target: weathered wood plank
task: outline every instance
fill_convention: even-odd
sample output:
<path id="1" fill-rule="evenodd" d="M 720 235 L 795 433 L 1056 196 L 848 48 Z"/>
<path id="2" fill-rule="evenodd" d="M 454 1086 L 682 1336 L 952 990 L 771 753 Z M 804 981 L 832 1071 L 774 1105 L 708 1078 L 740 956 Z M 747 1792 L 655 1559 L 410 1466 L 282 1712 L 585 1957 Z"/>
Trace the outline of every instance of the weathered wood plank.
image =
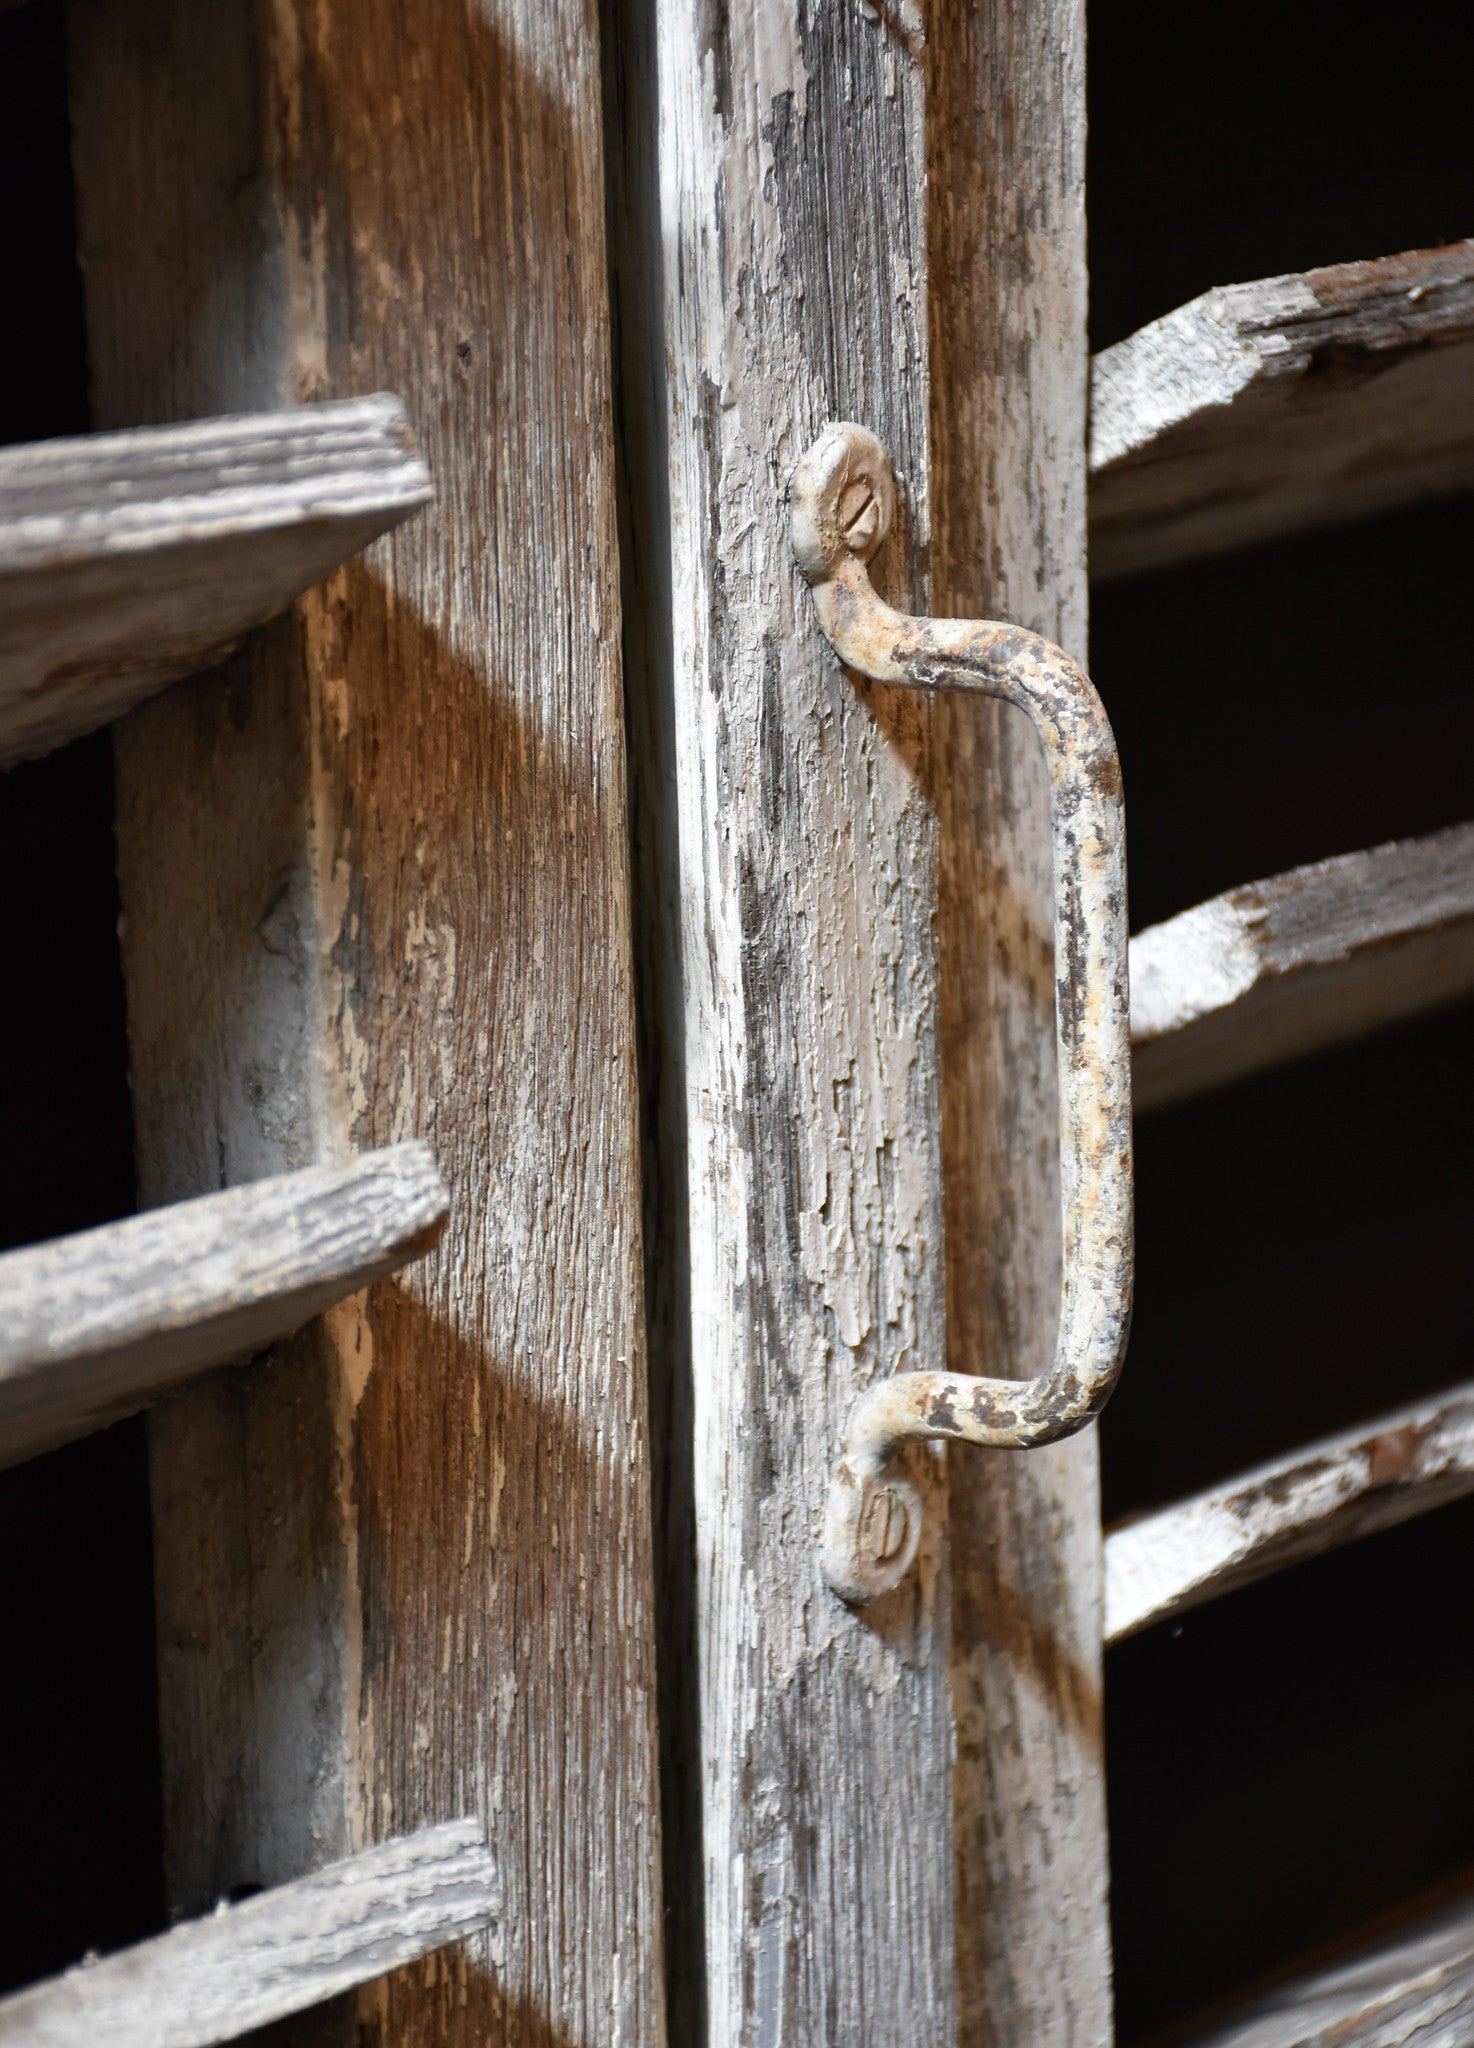
<path id="1" fill-rule="evenodd" d="M 79 218 L 96 418 L 105 425 L 249 409 L 376 388 L 399 391 L 441 489 L 437 505 L 335 576 L 245 649 L 227 678 L 169 692 L 118 727 L 120 868 L 140 1172 L 150 1202 L 425 1132 L 454 1193 L 451 1226 L 432 1258 L 294 1340 L 297 1354 L 177 1397 L 150 1416 L 170 1897 L 186 1911 L 243 1882 L 272 1883 L 381 1836 L 472 1810 L 495 1836 L 506 1901 L 494 1934 L 358 1997 L 343 2034 L 400 2048 L 608 2043 L 657 2048 L 663 2034 L 641 1254 L 596 0 L 460 0 L 431 8 L 238 0 L 71 0 L 67 17 Z"/>
<path id="2" fill-rule="evenodd" d="M 1090 571 L 1101 580 L 1206 555 L 1474 487 L 1474 239 L 1443 247 L 1216 288 L 1095 357 L 1090 374 Z"/>
<path id="3" fill-rule="evenodd" d="M 0 2000 L 0 2044 L 26 2048 L 209 2048 L 340 1994 L 483 1928 L 498 1909 L 497 1875 L 477 1821 L 447 1823 L 385 1844 L 139 1944 Z"/>
<path id="4" fill-rule="evenodd" d="M 1474 991 L 1474 823 L 1313 864 L 1234 889 L 1134 937 L 1130 951 L 1135 1102 L 1138 1109 L 1156 1108 L 1200 1094 L 1232 1080 L 1426 1011 Z"/>
<path id="5" fill-rule="evenodd" d="M 1191 2042 L 1191 2048 L 1405 2048 L 1412 2042 L 1447 2048 L 1466 2042 L 1474 2031 L 1474 1903 L 1464 1899 L 1367 1948 L 1361 1955 L 1282 1985 Z"/>
<path id="6" fill-rule="evenodd" d="M 313 1168 L 168 1206 L 95 1229 L 0 1256 L 0 1464 L 15 1463 L 135 1412 L 171 1388 L 215 1365 L 249 1356 L 434 1245 L 447 1215 L 447 1194 L 427 1145 L 410 1143 L 372 1153 L 345 1168 Z"/>
<path id="7" fill-rule="evenodd" d="M 170 681 L 224 659 L 245 632 L 280 613 L 302 592 L 432 497 L 430 481 L 397 398 L 378 396 L 312 408 L 38 443 L 0 451 L 0 767 L 107 723 Z"/>
<path id="8" fill-rule="evenodd" d="M 1110 1529 L 1105 1545 L 1105 1633 L 1110 1643 L 1276 1571 L 1433 1509 L 1474 1490 L 1474 1385 L 1462 1385 L 1449 1393 L 1381 1417 L 1349 1432 L 1312 1443 L 1196 1495 Z"/>
<path id="9" fill-rule="evenodd" d="M 935 830 L 926 788 L 931 709 L 914 695 L 859 684 L 834 662 L 790 556 L 784 495 L 788 473 L 829 416 L 861 419 L 886 438 L 902 479 L 905 516 L 879 567 L 889 593 L 926 608 L 927 410 L 921 45 L 910 8 L 810 8 L 791 0 L 724 9 L 678 5 L 658 10 L 662 207 L 669 405 L 674 722 L 684 966 L 685 1191 L 690 1241 L 690 1303 L 709 2036 L 714 2048 L 790 2042 L 953 2044 L 955 2028 L 945 1570 L 934 1545 L 917 1576 L 859 1617 L 824 1588 L 817 1541 L 834 1450 L 856 1392 L 902 1363 L 944 1356 L 942 1229 L 936 1057 Z M 917 1462 L 936 1534 L 946 1525 L 934 1463 Z"/>
<path id="10" fill-rule="evenodd" d="M 1085 17 L 1078 0 L 952 0 L 928 10 L 928 126 L 936 612 L 1016 620 L 1085 656 Z M 1102 1737 L 1099 1502 L 1095 1431 L 1028 1453 L 949 1453 L 957 1765 L 954 1781 L 960 2033 L 965 2048 L 1107 2048 L 1112 2029 Z M 941 1015 L 949 1369 L 1032 1376 L 1047 1364 L 1056 1338 L 1061 1248 L 1048 790 L 1036 738 L 1017 714 L 952 698 L 935 706 L 938 805 L 941 816 Z"/>

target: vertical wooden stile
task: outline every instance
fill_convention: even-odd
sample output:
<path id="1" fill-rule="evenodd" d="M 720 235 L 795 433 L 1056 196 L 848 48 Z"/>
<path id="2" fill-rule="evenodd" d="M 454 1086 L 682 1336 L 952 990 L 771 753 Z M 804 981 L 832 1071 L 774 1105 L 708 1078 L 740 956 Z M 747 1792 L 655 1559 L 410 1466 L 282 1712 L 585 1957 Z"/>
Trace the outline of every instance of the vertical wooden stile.
<path id="1" fill-rule="evenodd" d="M 597 8 L 593 0 L 346 0 L 327 9 L 296 0 L 72 0 L 69 13 L 76 174 L 97 425 L 126 424 L 392 388 L 404 397 L 439 491 L 432 511 L 335 577 L 220 674 L 180 687 L 119 730 L 119 847 L 141 1187 L 150 1203 L 413 1134 L 430 1138 L 452 1193 L 442 1248 L 414 1274 L 377 1288 L 262 1369 L 172 1403 L 152 1432 L 171 1903 L 195 1911 L 232 1886 L 281 1882 L 367 1841 L 470 1810 L 485 1823 L 504 1879 L 504 1911 L 487 1941 L 399 1973 L 339 2017 L 348 2039 L 533 2048 L 659 2048 L 664 2039 L 653 1734 L 648 1467 Z"/>
<path id="2" fill-rule="evenodd" d="M 882 588 L 909 608 L 926 608 L 928 541 L 922 40 L 915 9 L 760 0 L 715 8 L 679 0 L 658 10 L 661 236 L 665 259 L 675 771 L 684 1006 L 685 1192 L 687 1205 L 706 1964 L 711 2048 L 954 2043 L 945 1491 L 929 1454 L 914 1463 L 927 1495 L 928 1535 L 919 1573 L 863 1616 L 844 1607 L 821 1581 L 817 1536 L 834 1450 L 854 1393 L 879 1375 L 942 1358 L 944 1334 L 930 705 L 842 673 L 820 632 L 790 554 L 784 495 L 790 470 L 826 419 L 854 417 L 883 435 L 904 495 L 899 529 L 877 567 Z"/>
<path id="3" fill-rule="evenodd" d="M 947 614 L 1012 619 L 1086 655 L 1084 0 L 944 0 L 928 13 L 928 134 L 935 608 Z M 1105 2048 L 1112 2036 L 1101 1695 L 1101 1546 L 1095 1430 L 1048 1450 L 950 1453 L 959 2015 L 962 2048 Z M 1037 743 L 1022 718 L 1004 708 L 952 697 L 936 707 L 941 855 L 942 1046 L 949 1364 L 958 1372 L 1031 1376 L 1047 1365 L 1057 1329 L 1060 1235 L 1047 785 Z"/>

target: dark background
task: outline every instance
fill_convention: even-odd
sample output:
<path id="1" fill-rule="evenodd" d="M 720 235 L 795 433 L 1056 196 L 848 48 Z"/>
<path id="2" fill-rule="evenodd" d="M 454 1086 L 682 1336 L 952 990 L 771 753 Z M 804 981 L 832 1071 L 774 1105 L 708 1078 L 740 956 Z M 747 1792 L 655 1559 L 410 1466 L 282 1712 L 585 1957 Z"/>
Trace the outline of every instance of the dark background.
<path id="1" fill-rule="evenodd" d="M 1474 1637 L 1464 1615 L 1474 1564 L 1474 1505 L 1466 1503 L 1240 1593 L 1109 1653 L 1107 1708 L 1120 2035 L 1128 2048 L 1474 1864 Z M 1260 1457 L 1473 1372 L 1470 1013 L 1462 1009 L 1144 1121 L 1138 1131 L 1140 1248 L 1137 1322 L 1123 1387 L 1103 1426 L 1107 1513 L 1157 1504 Z M 1474 816 L 1474 695 L 1466 637 L 1474 504 L 1462 500 L 1094 592 L 1091 662 L 1119 735 L 1129 794 L 1134 927 L 1285 866 Z M 1207 287 L 1474 234 L 1474 9 L 1433 0 L 1095 0 L 1090 19 L 1092 345 L 1105 346 Z M 0 1842 L 4 1842 L 0 1987 L 161 1925 L 159 1797 L 144 1434 L 134 1422 L 0 1476 Z M 0 870 L 7 874 L 12 966 L 0 1015 L 0 1247 L 80 1228 L 132 1207 L 124 1022 L 115 938 L 110 749 L 101 736 L 0 777 Z M 86 430 L 85 359 L 72 230 L 60 7 L 37 0 L 0 18 L 0 197 L 14 290 L 0 333 L 0 441 Z"/>
<path id="2" fill-rule="evenodd" d="M 151 1575 L 144 1428 L 136 1420 L 0 1474 L 0 1989 L 48 1973 L 92 1948 L 108 1950 L 156 1929 L 163 1921 Z M 0 872 L 5 878 L 8 965 L 0 1009 L 0 1249 L 124 1215 L 134 1206 L 123 1004 L 116 937 L 110 742 L 102 733 L 0 775 Z M 10 284 L 0 328 L 0 442 L 84 431 L 88 427 L 81 291 L 74 259 L 61 8 L 43 1 L 0 15 L 0 210 Z"/>

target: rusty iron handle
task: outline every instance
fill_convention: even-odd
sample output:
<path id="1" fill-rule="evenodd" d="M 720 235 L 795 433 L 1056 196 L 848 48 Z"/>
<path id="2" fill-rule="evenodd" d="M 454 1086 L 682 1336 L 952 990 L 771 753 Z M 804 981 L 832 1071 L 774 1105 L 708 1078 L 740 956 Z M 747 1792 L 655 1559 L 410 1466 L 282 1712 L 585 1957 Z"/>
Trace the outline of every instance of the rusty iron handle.
<path id="1" fill-rule="evenodd" d="M 1023 1449 L 1068 1437 L 1102 1410 L 1118 1375 L 1129 1329 L 1133 1249 L 1124 822 L 1119 761 L 1106 713 L 1087 675 L 1069 656 L 1039 636 L 1003 623 L 917 618 L 896 612 L 877 597 L 866 567 L 892 523 L 895 489 L 886 449 L 863 427 L 845 423 L 828 426 L 793 473 L 789 497 L 793 553 L 812 590 L 821 628 L 846 666 L 883 683 L 982 693 L 1025 711 L 1041 740 L 1049 774 L 1053 861 L 1063 1263 L 1060 1323 L 1049 1369 L 1030 1381 L 969 1377 L 934 1371 L 900 1372 L 871 1387 L 852 1407 L 829 1494 L 823 1537 L 823 1569 L 834 1592 L 862 1604 L 900 1583 L 915 1556 L 921 1524 L 920 1495 L 894 1461 L 905 1442 L 944 1439 Z"/>

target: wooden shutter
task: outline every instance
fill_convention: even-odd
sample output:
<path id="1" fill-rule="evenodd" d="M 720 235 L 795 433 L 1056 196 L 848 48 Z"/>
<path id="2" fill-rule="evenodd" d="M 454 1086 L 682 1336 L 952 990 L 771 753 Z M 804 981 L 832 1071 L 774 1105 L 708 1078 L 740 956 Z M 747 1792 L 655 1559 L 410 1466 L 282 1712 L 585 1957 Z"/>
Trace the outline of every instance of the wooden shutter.
<path id="1" fill-rule="evenodd" d="M 97 425 L 156 432 L 0 458 L 0 567 L 13 571 L 68 462 L 101 498 L 28 562 L 42 680 L 7 674 L 0 744 L 19 751 L 116 715 L 124 942 L 143 1201 L 179 1207 L 3 1262 L 0 1456 L 28 1455 L 326 1307 L 255 1370 L 177 1393 L 151 1419 L 170 1903 L 197 1915 L 230 1890 L 269 1894 L 0 2007 L 0 2032 L 162 2025 L 201 2042 L 344 1990 L 319 2038 L 660 2043 L 678 2041 L 1106 2048 L 1111 2032 L 1101 1645 L 1474 1487 L 1467 1386 L 1245 1472 L 1101 1537 L 1095 1433 L 1043 1452 L 913 1457 L 929 1530 L 915 1576 L 862 1616 L 824 1589 L 814 1540 L 835 1440 L 856 1391 L 910 1365 L 1030 1375 L 1053 1346 L 1059 1244 L 1047 792 L 1034 738 L 1008 710 L 864 685 L 834 663 L 788 554 L 787 474 L 825 419 L 859 418 L 890 445 L 904 504 L 878 580 L 909 608 L 1015 619 L 1085 654 L 1087 478 L 1083 0 L 832 6 L 497 0 L 434 9 L 69 0 L 75 155 Z M 1089 513 L 1095 572 L 1119 576 L 1469 484 L 1470 255 L 1468 243 L 1211 291 L 1099 357 L 1090 372 Z M 1470 989 L 1468 825 L 1242 884 L 1133 942 L 1140 1104 L 1155 1108 Z M 1445 2022 L 1468 2002 L 1464 1909 L 1279 1995 L 1212 2038 L 1242 2048 Z M 204 466 L 136 577 L 116 575 L 121 500 L 186 460 Z M 332 433 L 390 440 L 383 499 L 333 501 Z M 254 518 L 189 554 L 236 482 L 243 432 L 270 450 Z M 371 1993 L 333 1949 L 360 1905 L 400 1972 Z M 155 1259 L 190 1265 L 196 1320 L 161 1369 L 176 1292 L 153 1284 Z M 401 394 L 439 498 L 359 564 L 341 561 L 427 495 L 395 401 Z M 450 1228 L 429 1264 L 342 1300 L 425 1245 L 444 1212 L 425 1137 L 451 1184 Z M 291 1995 L 252 2004 L 253 1955 L 296 1942 Z M 128 706 L 257 627 L 230 665 L 135 710 Z M 487 1919 L 457 1958 L 415 1959 Z"/>

